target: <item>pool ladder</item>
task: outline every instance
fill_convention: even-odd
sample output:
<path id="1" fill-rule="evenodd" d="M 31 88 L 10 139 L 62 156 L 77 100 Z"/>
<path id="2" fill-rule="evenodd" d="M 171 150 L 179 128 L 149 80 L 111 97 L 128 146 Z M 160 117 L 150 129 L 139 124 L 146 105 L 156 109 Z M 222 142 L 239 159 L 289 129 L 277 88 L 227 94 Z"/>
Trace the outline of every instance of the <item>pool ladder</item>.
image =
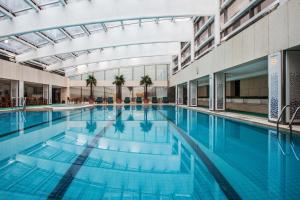
<path id="1" fill-rule="evenodd" d="M 289 123 L 288 122 L 290 133 L 289 131 L 291 139 L 290 143 L 291 142 L 290 146 L 293 153 L 296 159 L 299 160 L 299 158 L 297 154 L 294 149 L 294 145 L 295 146 L 293 142 L 292 127 L 293 124 L 296 116 L 300 109 L 300 105 L 293 114 L 291 119 Z M 280 149 L 284 156 L 285 155 L 287 154 L 283 151 L 282 145 L 281 147 L 281 142 L 279 140 L 279 124 L 285 110 L 289 107 L 291 106 L 289 105 L 287 105 L 282 109 L 276 124 L 277 130 L 277 136 L 278 142 Z"/>
<path id="2" fill-rule="evenodd" d="M 290 105 L 286 105 L 286 107 L 285 105 L 281 111 L 276 124 L 277 132 L 277 137 L 279 133 L 279 124 L 282 118 L 283 114 L 286 110 L 288 107 L 292 107 Z M 293 113 L 292 117 L 289 122 L 288 124 L 289 126 L 290 134 L 292 134 L 292 126 L 294 122 L 296 116 L 300 109 L 300 105 L 299 107 L 297 107 L 295 112 Z"/>

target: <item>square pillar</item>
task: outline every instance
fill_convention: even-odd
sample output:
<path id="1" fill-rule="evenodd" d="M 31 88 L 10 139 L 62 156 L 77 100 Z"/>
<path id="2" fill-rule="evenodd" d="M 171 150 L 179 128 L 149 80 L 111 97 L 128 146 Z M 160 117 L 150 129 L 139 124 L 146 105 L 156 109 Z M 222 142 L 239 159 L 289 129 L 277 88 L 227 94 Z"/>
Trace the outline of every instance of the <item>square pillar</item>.
<path id="1" fill-rule="evenodd" d="M 18 93 L 18 86 L 19 84 L 17 80 L 11 80 L 10 95 L 11 100 L 14 105 L 15 106 L 19 105 L 18 96 L 19 96 Z"/>
<path id="2" fill-rule="evenodd" d="M 225 74 L 222 72 L 220 72 L 215 74 L 215 110 L 225 110 L 225 105 L 226 107 L 225 100 L 226 102 L 225 89 Z"/>
<path id="3" fill-rule="evenodd" d="M 272 54 L 268 56 L 268 94 L 269 98 L 268 113 L 268 117 L 269 121 L 274 122 L 276 122 L 279 116 L 284 104 L 283 91 L 285 87 L 283 79 L 285 71 L 285 67 L 283 64 L 283 52 L 278 52 Z"/>
<path id="4" fill-rule="evenodd" d="M 286 122 L 289 122 L 297 108 L 298 107 L 300 106 L 300 51 L 287 51 L 286 54 L 286 74 L 285 78 L 286 82 L 286 90 L 285 101 L 287 105 L 290 105 L 290 109 L 287 109 L 286 114 Z M 300 112 L 298 112 L 298 113 L 295 117 L 294 123 L 295 122 L 300 122 Z"/>
<path id="5" fill-rule="evenodd" d="M 225 110 L 225 103 L 226 99 L 225 94 L 225 75 L 223 72 L 219 72 L 219 73 L 210 74 L 209 79 L 209 110 L 215 111 L 214 110 L 218 111 Z"/>
<path id="6" fill-rule="evenodd" d="M 48 104 L 52 104 L 52 86 L 53 85 L 49 84 L 49 88 L 48 91 L 49 89 L 48 96 Z"/>
<path id="7" fill-rule="evenodd" d="M 47 100 L 47 104 L 49 104 L 49 85 L 43 85 L 43 99 L 46 99 Z"/>
<path id="8" fill-rule="evenodd" d="M 209 77 L 209 110 L 214 111 L 215 109 L 215 100 L 214 102 L 215 96 L 215 74 L 210 74 Z"/>
<path id="9" fill-rule="evenodd" d="M 181 53 L 179 53 L 178 56 L 178 71 L 181 70 L 182 66 L 181 65 L 182 60 Z"/>
<path id="10" fill-rule="evenodd" d="M 190 106 L 190 81 L 188 81 L 187 84 L 187 106 Z"/>
<path id="11" fill-rule="evenodd" d="M 20 100 L 24 98 L 24 81 L 20 80 L 18 82 L 18 95 L 19 101 L 18 102 L 19 106 L 22 106 L 23 104 L 24 103 Z"/>
<path id="12" fill-rule="evenodd" d="M 197 106 L 197 81 L 190 81 L 189 87 L 190 97 L 190 106 Z"/>
<path id="13" fill-rule="evenodd" d="M 183 103 L 183 85 L 178 85 L 177 88 L 177 104 L 182 105 Z"/>

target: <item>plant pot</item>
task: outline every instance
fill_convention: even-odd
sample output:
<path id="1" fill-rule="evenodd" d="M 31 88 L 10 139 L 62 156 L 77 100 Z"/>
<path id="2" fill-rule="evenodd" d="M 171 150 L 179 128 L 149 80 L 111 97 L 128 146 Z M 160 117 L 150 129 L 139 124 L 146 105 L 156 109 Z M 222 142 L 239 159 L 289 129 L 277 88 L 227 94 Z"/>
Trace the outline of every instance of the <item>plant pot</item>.
<path id="1" fill-rule="evenodd" d="M 89 99 L 89 104 L 94 104 L 94 99 Z"/>
<path id="2" fill-rule="evenodd" d="M 119 98 L 115 101 L 119 104 L 122 103 L 122 99 L 119 99 Z"/>
<path id="3" fill-rule="evenodd" d="M 144 99 L 144 103 L 147 104 L 149 103 L 149 99 Z"/>

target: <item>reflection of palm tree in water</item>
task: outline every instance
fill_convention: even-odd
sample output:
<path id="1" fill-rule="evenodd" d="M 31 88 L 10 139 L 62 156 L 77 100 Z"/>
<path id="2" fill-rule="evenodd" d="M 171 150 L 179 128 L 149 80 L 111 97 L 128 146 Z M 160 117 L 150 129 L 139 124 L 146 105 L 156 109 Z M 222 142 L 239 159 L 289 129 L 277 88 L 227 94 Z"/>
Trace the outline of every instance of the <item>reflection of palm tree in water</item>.
<path id="1" fill-rule="evenodd" d="M 144 118 L 143 122 L 140 123 L 140 126 L 143 132 L 145 133 L 150 131 L 152 127 L 152 123 L 149 121 L 148 120 L 148 110 L 149 112 L 148 108 L 145 107 L 144 110 Z"/>
<path id="2" fill-rule="evenodd" d="M 121 110 L 120 106 L 119 109 L 117 106 L 117 113 L 116 117 L 115 122 L 113 125 L 115 128 L 115 133 L 122 133 L 124 132 L 125 126 L 120 116 L 119 118 L 118 116 L 121 111 Z"/>
<path id="3" fill-rule="evenodd" d="M 90 109 L 90 114 L 89 121 L 86 122 L 86 127 L 90 133 L 94 132 L 96 130 L 97 126 L 96 121 L 95 123 L 93 116 L 94 118 L 93 114 L 94 116 L 94 109 Z"/>

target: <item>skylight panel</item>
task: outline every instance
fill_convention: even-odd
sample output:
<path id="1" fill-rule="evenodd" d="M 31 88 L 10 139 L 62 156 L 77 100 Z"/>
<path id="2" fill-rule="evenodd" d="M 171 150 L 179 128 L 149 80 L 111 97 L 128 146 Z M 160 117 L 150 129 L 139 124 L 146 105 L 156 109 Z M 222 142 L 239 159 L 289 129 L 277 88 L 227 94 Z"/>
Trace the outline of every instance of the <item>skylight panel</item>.
<path id="1" fill-rule="evenodd" d="M 72 37 L 75 37 L 79 35 L 80 37 L 80 35 L 84 35 L 85 33 L 80 26 L 74 26 L 72 27 L 68 27 L 64 28 L 68 33 L 72 35 Z"/>
<path id="2" fill-rule="evenodd" d="M 74 52 L 75 55 L 78 56 L 85 54 L 87 54 L 87 51 L 80 51 L 78 52 Z"/>
<path id="3" fill-rule="evenodd" d="M 14 13 L 17 12 L 19 12 L 30 9 L 32 8 L 26 3 L 22 0 L 0 0 L 0 4 L 6 8 Z"/>
<path id="4" fill-rule="evenodd" d="M 56 56 L 64 60 L 69 59 L 74 57 L 70 54 L 61 54 Z"/>
<path id="5" fill-rule="evenodd" d="M 47 65 L 53 64 L 58 62 L 58 60 L 52 57 L 46 57 L 44 58 L 36 59 L 36 61 L 43 63 Z"/>
<path id="6" fill-rule="evenodd" d="M 85 25 L 85 26 L 89 31 L 90 32 L 95 32 L 103 30 L 103 28 L 101 24 L 88 24 L 90 25 Z"/>
<path id="7" fill-rule="evenodd" d="M 105 23 L 105 24 L 107 28 L 111 28 L 121 26 L 121 25 L 119 21 L 114 21 L 116 22 L 109 22 Z"/>
<path id="8" fill-rule="evenodd" d="M 49 43 L 48 41 L 42 38 L 34 33 L 27 33 L 29 34 L 20 35 L 19 37 L 32 44 L 39 47 L 45 45 Z"/>
<path id="9" fill-rule="evenodd" d="M 31 49 L 31 48 L 21 43 L 11 39 L 6 39 L 8 40 L 1 41 L 0 44 L 0 48 L 1 48 L 8 51 L 18 54 L 24 53 L 30 51 Z"/>
<path id="10" fill-rule="evenodd" d="M 47 30 L 42 32 L 45 34 L 50 38 L 51 38 L 51 39 L 56 41 L 61 40 L 66 38 L 66 35 L 64 34 L 60 31 L 56 29 L 51 29 L 53 30 Z"/>

